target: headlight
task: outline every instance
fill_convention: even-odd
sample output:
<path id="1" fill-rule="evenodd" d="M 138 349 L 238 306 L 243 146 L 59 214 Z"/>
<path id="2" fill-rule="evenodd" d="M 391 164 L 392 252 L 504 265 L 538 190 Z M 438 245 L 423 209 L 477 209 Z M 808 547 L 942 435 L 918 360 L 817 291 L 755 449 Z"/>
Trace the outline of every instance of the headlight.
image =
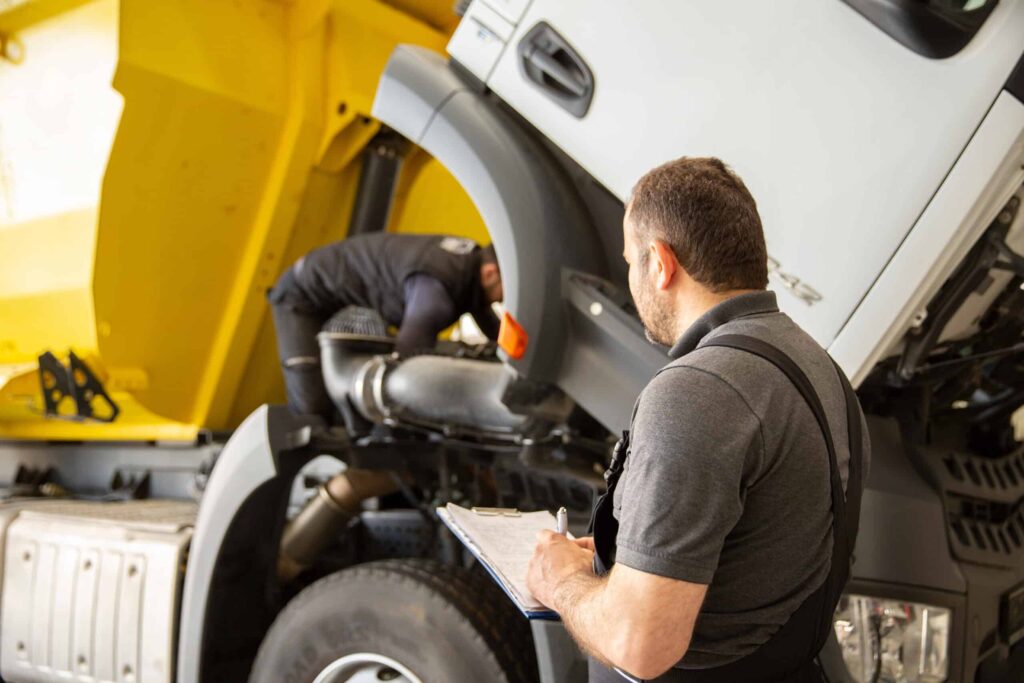
<path id="1" fill-rule="evenodd" d="M 951 613 L 949 609 L 916 603 L 880 599 L 862 595 L 844 594 L 835 612 L 834 627 L 846 666 L 854 679 L 861 683 L 940 683 L 947 679 Z"/>

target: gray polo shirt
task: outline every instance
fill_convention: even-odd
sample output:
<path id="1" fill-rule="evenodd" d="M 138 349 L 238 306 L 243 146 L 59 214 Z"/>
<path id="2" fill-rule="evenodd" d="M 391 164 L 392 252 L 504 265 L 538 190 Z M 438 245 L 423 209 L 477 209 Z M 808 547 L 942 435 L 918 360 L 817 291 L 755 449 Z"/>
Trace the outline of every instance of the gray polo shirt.
<path id="1" fill-rule="evenodd" d="M 774 293 L 765 291 L 741 295 L 722 302 L 697 320 L 670 350 L 671 361 L 641 393 L 632 425 L 631 451 L 614 498 L 614 513 L 619 522 L 616 562 L 642 571 L 709 586 L 683 665 L 700 668 L 722 665 L 746 655 L 768 640 L 828 575 L 832 542 L 828 454 L 820 429 L 808 406 L 790 380 L 770 362 L 742 350 L 702 345 L 719 334 L 745 334 L 768 342 L 790 356 L 805 372 L 818 393 L 832 431 L 844 487 L 848 476 L 849 448 L 844 394 L 835 369 L 825 351 L 787 316 L 778 310 Z M 865 426 L 865 477 L 869 455 Z"/>

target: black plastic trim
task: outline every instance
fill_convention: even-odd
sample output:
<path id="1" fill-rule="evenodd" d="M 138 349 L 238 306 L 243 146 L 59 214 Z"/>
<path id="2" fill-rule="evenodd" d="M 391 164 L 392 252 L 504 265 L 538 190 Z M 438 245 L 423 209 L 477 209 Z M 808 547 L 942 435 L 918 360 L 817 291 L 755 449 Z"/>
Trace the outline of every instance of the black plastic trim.
<path id="1" fill-rule="evenodd" d="M 906 47 L 923 56 L 934 59 L 944 59 L 957 54 L 973 39 L 998 3 L 996 0 L 976 10 L 966 11 L 942 7 L 937 0 L 842 0 L 886 33 Z"/>
<path id="2" fill-rule="evenodd" d="M 1006 83 L 1005 89 L 1024 104 L 1024 52 L 1022 55 L 1011 74 Z"/>
<path id="3" fill-rule="evenodd" d="M 397 185 L 407 144 L 399 134 L 384 128 L 371 140 L 363 154 L 363 164 L 350 219 L 348 236 L 386 231 L 391 211 L 395 190 Z"/>
<path id="4" fill-rule="evenodd" d="M 373 108 L 373 115 L 423 148 L 448 169 L 473 200 L 486 225 L 502 267 L 506 309 L 530 335 L 523 357 L 508 360 L 520 375 L 537 382 L 555 382 L 562 359 L 552 349 L 565 349 L 568 324 L 559 306 L 550 303 L 560 299 L 564 267 L 603 276 L 604 253 L 591 225 L 589 214 L 562 167 L 533 136 L 493 100 L 469 89 L 443 58 L 427 49 L 402 45 L 395 50 L 383 74 Z"/>
<path id="5" fill-rule="evenodd" d="M 577 118 L 583 118 L 589 109 L 595 91 L 595 79 L 592 71 L 576 50 L 550 25 L 542 21 L 535 25 L 520 41 L 517 48 L 520 73 L 531 82 L 547 97 Z"/>

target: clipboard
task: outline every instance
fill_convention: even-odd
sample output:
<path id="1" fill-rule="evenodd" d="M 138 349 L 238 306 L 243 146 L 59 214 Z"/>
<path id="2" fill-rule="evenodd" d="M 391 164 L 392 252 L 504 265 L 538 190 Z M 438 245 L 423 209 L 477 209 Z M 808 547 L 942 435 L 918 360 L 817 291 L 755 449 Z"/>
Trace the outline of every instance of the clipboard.
<path id="1" fill-rule="evenodd" d="M 555 517 L 548 511 L 526 512 L 503 508 L 466 508 L 450 503 L 445 507 L 435 509 L 439 518 L 476 558 L 527 619 L 559 620 L 558 614 L 538 602 L 525 587 L 526 567 L 535 547 L 535 536 L 540 529 L 555 529 Z"/>

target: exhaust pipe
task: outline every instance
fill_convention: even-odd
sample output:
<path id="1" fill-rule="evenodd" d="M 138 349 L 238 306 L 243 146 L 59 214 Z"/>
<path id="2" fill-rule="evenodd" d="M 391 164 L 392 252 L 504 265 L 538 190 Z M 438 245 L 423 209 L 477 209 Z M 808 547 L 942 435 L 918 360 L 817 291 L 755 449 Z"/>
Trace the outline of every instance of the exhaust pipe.
<path id="1" fill-rule="evenodd" d="M 399 487 L 395 480 L 395 474 L 388 471 L 350 469 L 336 476 L 320 487 L 306 506 L 287 525 L 282 536 L 277 567 L 279 578 L 286 581 L 292 579 L 312 564 L 323 550 L 344 531 L 351 519 L 359 514 L 364 501 L 397 491 Z"/>

